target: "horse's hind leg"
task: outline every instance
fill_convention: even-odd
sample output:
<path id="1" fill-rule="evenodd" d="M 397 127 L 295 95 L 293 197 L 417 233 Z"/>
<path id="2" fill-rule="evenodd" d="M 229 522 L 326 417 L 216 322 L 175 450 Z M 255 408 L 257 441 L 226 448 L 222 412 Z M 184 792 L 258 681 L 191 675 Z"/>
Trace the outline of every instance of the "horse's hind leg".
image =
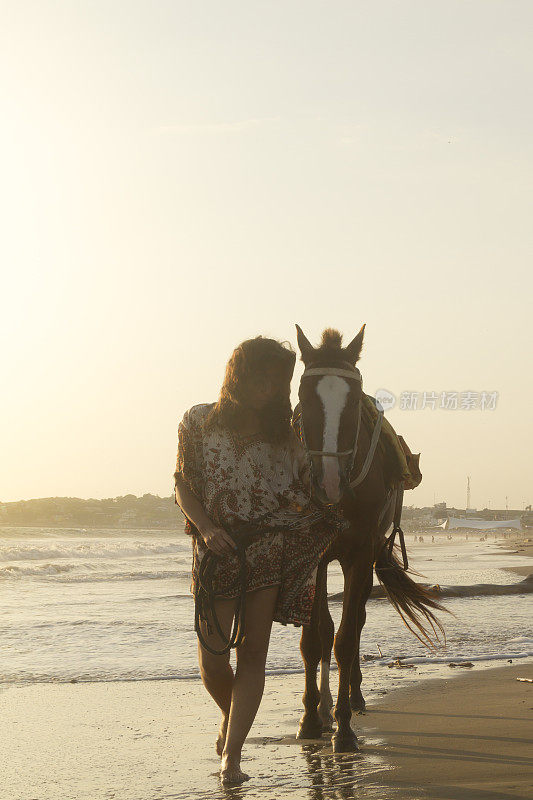
<path id="1" fill-rule="evenodd" d="M 357 624 L 355 648 L 350 677 L 350 704 L 353 711 L 362 712 L 366 709 L 366 704 L 363 696 L 361 690 L 362 675 L 360 667 L 360 645 L 361 635 L 366 619 L 366 605 L 372 588 L 373 580 L 373 566 L 371 562 L 367 568 L 367 575 L 357 614 Z"/>
<path id="2" fill-rule="evenodd" d="M 327 593 L 327 573 L 324 569 L 323 578 L 323 584 L 321 587 L 321 598 L 319 612 L 319 631 L 321 646 L 320 673 L 320 682 L 319 686 L 320 696 L 320 701 L 318 707 L 318 712 L 322 722 L 323 730 L 333 730 L 333 725 L 334 719 L 332 714 L 333 702 L 330 687 L 329 675 L 330 669 L 331 655 L 334 637 L 334 626 L 328 606 Z"/>
<path id="3" fill-rule="evenodd" d="M 300 648 L 305 668 L 305 686 L 303 701 L 305 711 L 301 719 L 296 738 L 307 739 L 320 738 L 322 733 L 322 723 L 317 709 L 320 698 L 320 694 L 317 684 L 317 669 L 321 654 L 321 648 L 319 630 L 320 582 L 317 575 L 317 583 L 311 619 L 310 624 L 302 627 L 302 632 L 300 644 Z"/>

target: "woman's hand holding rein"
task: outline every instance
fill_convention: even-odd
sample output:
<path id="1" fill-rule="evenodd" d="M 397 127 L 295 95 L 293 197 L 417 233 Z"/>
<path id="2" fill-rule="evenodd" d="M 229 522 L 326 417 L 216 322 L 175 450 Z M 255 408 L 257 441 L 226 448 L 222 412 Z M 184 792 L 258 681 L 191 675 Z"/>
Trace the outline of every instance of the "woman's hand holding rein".
<path id="1" fill-rule="evenodd" d="M 232 553 L 236 548 L 235 543 L 226 530 L 216 525 L 206 513 L 202 505 L 183 478 L 176 476 L 175 494 L 176 499 L 183 512 L 195 526 L 209 548 L 220 557 Z"/>
<path id="2" fill-rule="evenodd" d="M 226 530 L 217 526 L 210 520 L 208 525 L 198 529 L 207 546 L 218 555 L 222 556 L 232 553 L 236 548 L 235 543 Z"/>

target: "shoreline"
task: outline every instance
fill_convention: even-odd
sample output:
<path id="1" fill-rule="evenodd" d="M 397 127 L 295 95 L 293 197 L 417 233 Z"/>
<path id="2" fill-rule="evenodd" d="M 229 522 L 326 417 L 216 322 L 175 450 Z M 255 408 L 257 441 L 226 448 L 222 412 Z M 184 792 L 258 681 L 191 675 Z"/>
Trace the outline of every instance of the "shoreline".
<path id="1" fill-rule="evenodd" d="M 98 526 L 90 525 L 86 528 L 79 525 L 74 525 L 68 526 L 53 524 L 31 525 L 20 523 L 0 523 L 0 530 L 10 528 L 24 528 L 40 530 L 50 528 L 56 530 L 63 530 L 67 531 L 76 530 L 80 532 L 99 531 L 123 531 L 146 532 L 154 531 L 155 532 L 179 532 L 184 533 L 183 526 L 179 528 L 172 527 L 156 528 L 152 526 L 148 527 L 140 527 L 102 526 Z"/>
<path id="2" fill-rule="evenodd" d="M 523 557 L 533 558 L 533 533 L 529 536 L 523 536 L 514 535 L 511 539 L 498 540 L 497 546 L 503 549 L 517 548 L 509 552 L 515 555 L 519 555 Z M 504 571 L 519 575 L 527 578 L 533 575 L 533 566 L 508 566 L 506 567 L 501 567 Z"/>
<path id="3" fill-rule="evenodd" d="M 151 681 L 13 686 L 0 693 L 0 711 L 3 721 L 2 749 L 4 756 L 0 769 L 5 800 L 108 800 L 160 800 L 165 797 L 187 800 L 226 800 L 230 795 L 245 800 L 332 800 L 337 797 L 370 800 L 503 800 L 526 797 L 533 782 L 532 736 L 533 684 L 516 681 L 516 677 L 533 678 L 533 664 L 529 662 L 421 681 L 391 690 L 386 697 L 370 703 L 366 712 L 352 717 L 352 726 L 359 737 L 360 751 L 354 754 L 333 754 L 328 733 L 319 740 L 296 740 L 295 735 L 302 710 L 303 676 L 267 676 L 262 704 L 243 751 L 243 767 L 252 777 L 241 788 L 223 789 L 218 780 L 219 759 L 213 750 L 220 714 L 199 681 Z"/>

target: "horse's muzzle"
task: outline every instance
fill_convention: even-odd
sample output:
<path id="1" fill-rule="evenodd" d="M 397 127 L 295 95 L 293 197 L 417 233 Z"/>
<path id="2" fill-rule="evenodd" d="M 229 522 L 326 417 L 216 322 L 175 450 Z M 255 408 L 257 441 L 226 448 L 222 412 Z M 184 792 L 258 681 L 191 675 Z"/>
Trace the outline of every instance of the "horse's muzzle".
<path id="1" fill-rule="evenodd" d="M 337 505 L 342 499 L 342 488 L 337 498 L 331 498 L 327 493 L 323 487 L 317 480 L 313 480 L 312 489 L 312 497 L 320 506 L 330 506 Z"/>

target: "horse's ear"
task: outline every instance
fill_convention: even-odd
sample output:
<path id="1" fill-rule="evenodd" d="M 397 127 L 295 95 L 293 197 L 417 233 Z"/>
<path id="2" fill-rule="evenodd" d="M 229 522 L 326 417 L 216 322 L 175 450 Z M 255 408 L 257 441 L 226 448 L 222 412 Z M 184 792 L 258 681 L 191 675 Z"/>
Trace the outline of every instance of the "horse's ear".
<path id="1" fill-rule="evenodd" d="M 364 324 L 356 336 L 344 350 L 345 355 L 348 362 L 355 364 L 359 359 L 363 343 L 365 324 Z"/>
<path id="2" fill-rule="evenodd" d="M 296 324 L 298 345 L 301 353 L 302 359 L 305 363 L 310 359 L 314 351 L 314 349 L 298 324 Z"/>

